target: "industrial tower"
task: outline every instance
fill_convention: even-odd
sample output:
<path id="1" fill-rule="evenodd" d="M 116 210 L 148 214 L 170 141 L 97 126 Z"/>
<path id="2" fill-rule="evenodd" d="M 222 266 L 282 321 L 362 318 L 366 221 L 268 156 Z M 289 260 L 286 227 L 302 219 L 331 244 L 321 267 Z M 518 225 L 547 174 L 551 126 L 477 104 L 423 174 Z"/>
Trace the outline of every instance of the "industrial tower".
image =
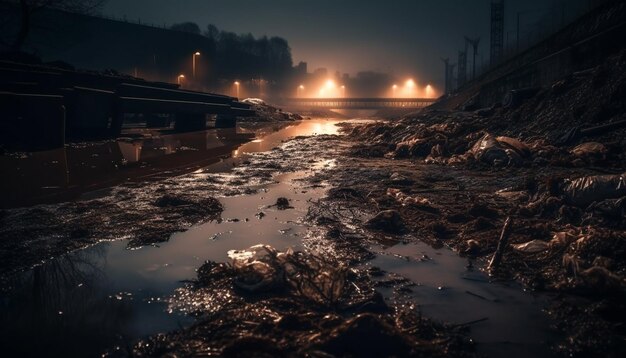
<path id="1" fill-rule="evenodd" d="M 491 5 L 491 38 L 490 61 L 492 66 L 500 62 L 503 56 L 504 42 L 504 0 L 492 0 Z"/>
<path id="2" fill-rule="evenodd" d="M 445 69 L 445 94 L 449 94 L 451 90 L 450 85 L 450 69 L 449 58 L 441 58 L 442 62 L 444 63 Z"/>
<path id="3" fill-rule="evenodd" d="M 465 47 L 465 51 L 460 51 L 459 49 L 458 60 L 458 76 L 457 78 L 458 82 L 458 86 L 459 88 L 464 85 L 467 81 L 467 55 L 468 47 L 466 42 Z"/>
<path id="4" fill-rule="evenodd" d="M 476 58 L 478 50 L 478 46 L 480 42 L 480 37 L 476 38 L 477 39 L 472 39 L 466 36 L 465 38 L 466 42 L 466 53 L 467 51 L 467 47 L 468 43 L 472 45 L 473 49 L 473 60 L 472 64 L 473 64 L 472 76 L 472 80 L 476 78 Z"/>

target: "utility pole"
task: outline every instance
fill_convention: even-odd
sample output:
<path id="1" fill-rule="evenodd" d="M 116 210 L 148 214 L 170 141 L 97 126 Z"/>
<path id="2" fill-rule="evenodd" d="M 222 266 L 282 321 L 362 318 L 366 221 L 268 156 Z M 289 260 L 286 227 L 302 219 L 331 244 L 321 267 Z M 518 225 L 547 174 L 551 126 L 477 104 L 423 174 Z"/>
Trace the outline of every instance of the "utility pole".
<path id="1" fill-rule="evenodd" d="M 454 88 L 453 89 L 454 77 L 454 69 L 456 66 L 456 64 L 452 64 L 449 64 L 449 75 L 448 75 L 450 83 L 449 82 L 449 86 L 450 92 L 452 92 Z"/>
<path id="2" fill-rule="evenodd" d="M 492 0 L 491 5 L 491 36 L 490 57 L 491 65 L 493 66 L 502 60 L 504 43 L 504 0 Z"/>
<path id="3" fill-rule="evenodd" d="M 466 40 L 466 48 L 467 50 L 467 45 L 468 43 L 472 45 L 473 49 L 473 64 L 472 79 L 476 79 L 476 58 L 478 51 L 478 46 L 480 42 L 480 37 L 476 38 L 477 39 L 472 39 L 466 36 L 465 38 Z"/>
<path id="4" fill-rule="evenodd" d="M 459 50 L 458 59 L 458 76 L 457 78 L 458 82 L 457 86 L 460 87 L 464 85 L 467 81 L 467 58 L 468 46 L 466 41 L 465 46 L 465 50 L 463 51 Z"/>
<path id="5" fill-rule="evenodd" d="M 449 94 L 450 92 L 450 79 L 449 81 L 450 75 L 450 69 L 449 58 L 441 58 L 442 62 L 444 63 L 445 69 L 445 94 Z"/>

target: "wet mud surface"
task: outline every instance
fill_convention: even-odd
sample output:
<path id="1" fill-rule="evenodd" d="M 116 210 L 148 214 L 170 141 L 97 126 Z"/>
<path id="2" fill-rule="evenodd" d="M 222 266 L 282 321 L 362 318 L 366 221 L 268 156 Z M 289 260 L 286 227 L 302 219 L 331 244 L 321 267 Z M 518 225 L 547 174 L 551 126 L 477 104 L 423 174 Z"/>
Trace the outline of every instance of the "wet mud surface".
<path id="1" fill-rule="evenodd" d="M 70 356 L 193 356 L 197 355 L 234 356 L 548 356 L 561 352 L 583 354 L 602 343 L 612 352 L 621 332 L 602 315 L 603 301 L 615 315 L 615 303 L 569 293 L 582 283 L 571 279 L 551 251 L 531 254 L 506 249 L 499 270 L 490 278 L 485 270 L 490 256 L 496 249 L 504 220 L 511 215 L 515 219 L 510 242 L 514 245 L 554 235 L 565 227 L 550 217 L 530 217 L 520 214 L 516 203 L 528 194 L 530 170 L 522 168 L 476 169 L 428 164 L 412 159 L 385 159 L 389 144 L 358 144 L 353 136 L 339 135 L 338 121 L 312 120 L 281 129 L 264 131 L 216 164 L 183 175 L 148 181 L 132 181 L 85 196 L 83 200 L 2 211 L 1 248 L 3 280 L 3 344 L 16 354 L 31 355 L 47 351 Z M 620 244 L 606 247 L 588 242 L 605 255 L 619 255 Z M 572 168 L 566 173 L 583 175 L 588 168 Z M 564 337 L 579 335 L 567 345 Z M 534 177 L 551 174 L 544 168 Z M 616 288 L 604 277 L 608 290 Z M 585 251 L 591 261 L 596 252 Z M 560 287 L 564 280 L 572 287 Z"/>

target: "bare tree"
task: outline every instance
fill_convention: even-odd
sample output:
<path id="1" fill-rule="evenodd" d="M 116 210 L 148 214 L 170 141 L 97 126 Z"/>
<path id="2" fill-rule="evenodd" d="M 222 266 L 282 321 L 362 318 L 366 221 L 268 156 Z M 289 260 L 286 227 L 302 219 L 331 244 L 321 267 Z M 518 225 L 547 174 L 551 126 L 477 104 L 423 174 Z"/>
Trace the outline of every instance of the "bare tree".
<path id="1" fill-rule="evenodd" d="M 98 12 L 107 0 L 13 0 L 9 1 L 19 5 L 20 17 L 20 24 L 18 33 L 12 45 L 13 51 L 19 51 L 24 44 L 30 32 L 32 25 L 32 15 L 39 10 L 49 8 L 85 14 L 90 14 Z"/>

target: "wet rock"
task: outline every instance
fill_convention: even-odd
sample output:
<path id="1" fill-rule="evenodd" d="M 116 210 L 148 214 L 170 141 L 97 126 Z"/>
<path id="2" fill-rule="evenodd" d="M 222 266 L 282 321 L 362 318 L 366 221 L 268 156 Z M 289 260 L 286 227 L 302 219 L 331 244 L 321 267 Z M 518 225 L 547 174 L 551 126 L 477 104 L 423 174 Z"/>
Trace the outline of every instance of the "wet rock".
<path id="1" fill-rule="evenodd" d="M 290 206 L 290 203 L 288 199 L 284 197 L 279 197 L 276 202 L 275 207 L 279 210 L 284 210 L 289 209 L 294 207 Z"/>
<path id="2" fill-rule="evenodd" d="M 402 233 L 406 231 L 406 227 L 403 219 L 399 212 L 395 210 L 387 210 L 379 212 L 375 217 L 368 220 L 365 224 L 368 229 L 383 231 L 389 233 L 397 234 Z"/>

